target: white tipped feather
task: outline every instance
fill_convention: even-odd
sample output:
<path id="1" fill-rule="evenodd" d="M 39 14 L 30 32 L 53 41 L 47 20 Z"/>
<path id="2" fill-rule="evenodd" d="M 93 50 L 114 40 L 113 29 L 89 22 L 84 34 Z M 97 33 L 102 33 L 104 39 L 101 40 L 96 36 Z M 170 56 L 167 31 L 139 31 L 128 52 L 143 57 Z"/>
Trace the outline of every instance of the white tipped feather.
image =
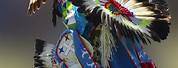
<path id="1" fill-rule="evenodd" d="M 141 2 L 137 3 L 136 3 L 132 5 L 126 5 L 127 9 L 131 10 L 134 9 L 138 8 L 143 6 L 143 3 Z"/>
<path id="2" fill-rule="evenodd" d="M 139 16 L 135 16 L 136 18 L 141 19 L 150 20 L 154 20 L 156 18 L 152 17 L 147 17 Z"/>
<path id="3" fill-rule="evenodd" d="M 121 4 L 122 2 L 123 4 L 123 0 L 116 0 L 117 2 Z"/>
<path id="4" fill-rule="evenodd" d="M 44 47 L 43 52 L 39 55 L 41 60 L 45 61 L 42 63 L 46 66 L 45 67 L 51 68 L 53 64 L 52 64 L 51 60 L 52 62 L 51 57 L 52 59 L 52 51 L 55 46 L 56 45 L 49 44 L 45 44 Z"/>
<path id="5" fill-rule="evenodd" d="M 140 7 L 135 9 L 129 10 L 132 12 L 140 12 L 144 11 L 148 11 L 150 10 L 146 7 Z"/>
<path id="6" fill-rule="evenodd" d="M 147 16 L 154 15 L 154 12 L 150 11 L 147 7 L 143 7 L 143 3 L 142 2 L 138 3 L 137 4 L 135 0 L 116 0 L 116 1 L 125 7 L 126 6 L 127 6 L 126 8 L 130 7 L 129 8 L 129 11 L 133 12 L 134 15 L 136 19 L 142 19 L 149 20 L 153 20 L 156 18 L 152 17 L 145 17 Z M 118 21 L 118 23 L 122 24 L 130 28 L 130 29 L 137 30 L 141 31 L 142 32 L 147 34 L 149 32 L 146 30 L 143 29 L 145 28 L 141 28 L 138 24 L 137 22 L 137 25 L 133 22 L 129 20 L 123 16 L 122 15 L 120 16 L 115 15 L 110 12 L 106 11 L 108 10 L 102 6 L 100 6 L 100 10 L 102 10 L 101 15 L 101 23 L 108 22 L 106 23 L 110 23 L 110 21 L 108 21 L 107 16 L 109 16 L 109 20 L 111 18 L 113 18 Z M 87 8 L 85 8 L 90 10 L 90 13 L 94 8 L 95 6 L 96 8 L 95 2 L 89 1 L 87 1 L 83 4 L 87 6 Z M 102 17 L 106 17 L 105 19 Z M 92 3 L 92 7 L 91 5 Z M 94 7 L 93 5 L 94 3 Z"/>
<path id="7" fill-rule="evenodd" d="M 142 11 L 138 12 L 134 12 L 134 15 L 154 15 L 154 12 L 150 11 Z"/>
<path id="8" fill-rule="evenodd" d="M 133 5 L 137 3 L 136 2 L 135 0 L 130 0 L 124 4 L 124 7 L 128 8 L 128 7 Z"/>

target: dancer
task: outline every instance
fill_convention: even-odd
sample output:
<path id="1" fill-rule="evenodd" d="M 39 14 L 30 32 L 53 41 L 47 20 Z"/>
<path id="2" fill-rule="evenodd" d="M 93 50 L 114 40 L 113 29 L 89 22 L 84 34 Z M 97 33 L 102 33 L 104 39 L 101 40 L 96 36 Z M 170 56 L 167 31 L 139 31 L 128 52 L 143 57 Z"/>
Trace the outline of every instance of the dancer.
<path id="1" fill-rule="evenodd" d="M 34 58 L 35 62 L 34 67 L 39 68 L 154 68 L 156 67 L 152 61 L 148 56 L 143 50 L 143 46 L 149 44 L 151 39 L 155 41 L 160 42 L 165 39 L 168 35 L 171 16 L 170 16 L 168 11 L 167 4 L 164 0 L 54 0 L 52 15 L 53 13 L 52 21 L 55 27 L 56 25 L 56 21 L 58 17 L 63 18 L 63 22 L 67 29 L 61 34 L 59 39 L 56 44 L 50 44 L 45 41 L 38 39 L 36 41 L 35 50 L 35 54 Z M 29 15 L 35 14 L 37 10 L 39 10 L 41 5 L 46 3 L 46 0 L 30 0 L 28 11 Z"/>

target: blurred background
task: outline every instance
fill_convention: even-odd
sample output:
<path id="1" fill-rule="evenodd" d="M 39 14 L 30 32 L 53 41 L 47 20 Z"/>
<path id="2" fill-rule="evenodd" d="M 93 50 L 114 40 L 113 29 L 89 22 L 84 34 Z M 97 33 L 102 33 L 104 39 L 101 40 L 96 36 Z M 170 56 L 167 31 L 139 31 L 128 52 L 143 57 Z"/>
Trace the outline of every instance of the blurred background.
<path id="1" fill-rule="evenodd" d="M 51 18 L 52 2 L 47 2 L 47 5 L 42 6 L 40 10 L 37 15 L 29 16 L 27 15 L 28 1 L 30 0 L 1 0 L 0 3 L 0 68 L 33 68 L 33 59 L 34 49 L 35 39 L 38 38 L 48 41 L 49 43 L 53 43 L 55 44 L 57 40 L 59 35 L 64 29 L 64 27 L 59 18 L 58 22 L 57 27 L 54 28 L 52 25 Z M 178 68 L 178 18 L 178 13 L 176 13 L 178 10 L 177 4 L 178 2 L 177 0 L 167 0 L 168 4 L 169 4 L 170 12 L 172 16 L 171 27 L 171 31 L 167 39 L 163 41 L 160 43 L 154 42 L 150 45 L 149 46 L 145 46 L 145 50 L 150 56 L 156 64 L 158 68 Z"/>

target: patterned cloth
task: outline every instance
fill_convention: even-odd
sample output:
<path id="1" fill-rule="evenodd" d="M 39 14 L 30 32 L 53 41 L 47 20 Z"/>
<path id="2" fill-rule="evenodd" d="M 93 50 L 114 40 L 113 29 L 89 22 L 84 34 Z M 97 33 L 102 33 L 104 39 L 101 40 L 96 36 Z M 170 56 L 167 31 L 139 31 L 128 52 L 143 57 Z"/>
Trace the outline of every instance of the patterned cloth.
<path id="1" fill-rule="evenodd" d="M 63 18 L 63 22 L 67 29 L 64 32 L 60 37 L 56 45 L 50 44 L 44 41 L 37 39 L 35 47 L 35 67 L 40 68 L 46 68 L 44 67 L 51 68 L 154 68 L 156 67 L 152 61 L 148 56 L 143 50 L 143 46 L 151 43 L 150 40 L 151 39 L 158 42 L 167 38 L 169 31 L 169 26 L 171 17 L 169 14 L 166 1 L 161 0 L 54 0 L 53 7 L 53 18 L 52 20 L 55 27 L 57 17 Z M 46 2 L 46 0 L 30 0 L 29 9 L 29 14 L 34 14 L 38 10 L 40 6 Z"/>

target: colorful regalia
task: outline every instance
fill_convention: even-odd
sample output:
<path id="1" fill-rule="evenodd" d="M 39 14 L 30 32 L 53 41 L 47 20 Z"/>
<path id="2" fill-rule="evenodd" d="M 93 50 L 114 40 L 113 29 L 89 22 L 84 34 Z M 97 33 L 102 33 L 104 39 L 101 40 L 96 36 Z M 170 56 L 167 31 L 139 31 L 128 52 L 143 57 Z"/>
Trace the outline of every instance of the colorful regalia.
<path id="1" fill-rule="evenodd" d="M 162 40 L 166 39 L 169 32 L 170 18 L 171 18 L 168 12 L 167 3 L 162 0 L 53 0 L 53 10 L 52 12 L 53 16 L 52 20 L 55 27 L 58 16 L 59 17 L 63 18 L 63 22 L 67 29 L 61 34 L 59 39 L 56 44 L 51 44 L 39 39 L 36 40 L 34 61 L 34 67 L 37 68 L 155 68 L 156 66 L 148 56 L 143 50 L 143 46 L 149 44 L 151 39 L 158 42 Z M 34 14 L 39 9 L 42 4 L 45 4 L 46 0 L 30 0 L 28 11 L 29 14 Z"/>

